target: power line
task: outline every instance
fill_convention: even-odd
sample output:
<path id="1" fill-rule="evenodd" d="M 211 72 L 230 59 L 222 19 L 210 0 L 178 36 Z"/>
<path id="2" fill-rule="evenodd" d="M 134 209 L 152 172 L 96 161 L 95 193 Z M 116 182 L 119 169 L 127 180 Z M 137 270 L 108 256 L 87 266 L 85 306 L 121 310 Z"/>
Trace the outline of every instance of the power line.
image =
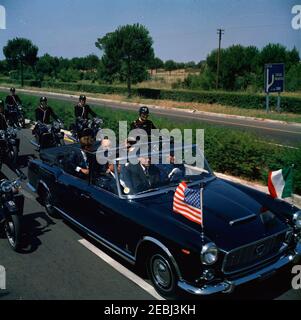
<path id="1" fill-rule="evenodd" d="M 217 33 L 219 36 L 219 46 L 217 58 L 217 66 L 216 83 L 216 89 L 218 89 L 219 76 L 220 62 L 220 57 L 221 45 L 222 35 L 223 35 L 225 30 L 223 29 L 217 29 Z"/>

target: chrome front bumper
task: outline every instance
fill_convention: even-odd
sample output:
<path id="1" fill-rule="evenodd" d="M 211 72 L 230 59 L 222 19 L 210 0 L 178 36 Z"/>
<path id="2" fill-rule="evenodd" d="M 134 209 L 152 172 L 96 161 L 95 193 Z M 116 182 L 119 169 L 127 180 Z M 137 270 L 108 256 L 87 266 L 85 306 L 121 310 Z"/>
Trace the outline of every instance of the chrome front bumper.
<path id="1" fill-rule="evenodd" d="M 297 259 L 301 257 L 301 241 L 299 241 L 294 251 L 284 256 L 282 256 L 274 263 L 266 267 L 265 267 L 258 271 L 234 280 L 225 280 L 217 284 L 213 285 L 205 285 L 202 287 L 198 287 L 191 285 L 184 281 L 179 281 L 178 286 L 183 290 L 191 294 L 198 295 L 209 295 L 217 293 L 231 293 L 235 287 L 248 282 L 258 279 L 267 277 L 270 274 L 274 272 L 292 262 L 297 262 Z"/>

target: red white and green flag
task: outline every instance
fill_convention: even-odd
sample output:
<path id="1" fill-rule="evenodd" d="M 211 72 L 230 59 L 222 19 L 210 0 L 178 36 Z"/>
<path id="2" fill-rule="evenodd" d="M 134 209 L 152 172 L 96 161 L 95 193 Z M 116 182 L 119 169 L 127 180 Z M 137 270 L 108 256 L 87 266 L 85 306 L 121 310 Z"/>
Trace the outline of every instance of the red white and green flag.
<path id="1" fill-rule="evenodd" d="M 277 171 L 273 171 L 269 172 L 268 179 L 268 189 L 270 193 L 270 195 L 274 198 L 278 198 L 282 199 L 287 198 L 292 196 L 293 190 L 293 172 L 292 167 L 287 167 L 285 168 Z"/>

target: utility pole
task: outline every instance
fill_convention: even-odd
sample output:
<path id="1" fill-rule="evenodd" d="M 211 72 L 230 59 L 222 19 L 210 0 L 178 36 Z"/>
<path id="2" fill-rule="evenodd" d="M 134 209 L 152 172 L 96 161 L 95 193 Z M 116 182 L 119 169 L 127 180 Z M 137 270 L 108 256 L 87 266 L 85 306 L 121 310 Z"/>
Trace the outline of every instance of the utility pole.
<path id="1" fill-rule="evenodd" d="M 217 67 L 216 84 L 216 90 L 218 89 L 219 81 L 219 77 L 220 61 L 220 57 L 221 45 L 222 35 L 223 35 L 225 30 L 223 29 L 219 29 L 218 28 L 217 33 L 219 36 L 219 45 L 217 59 Z"/>

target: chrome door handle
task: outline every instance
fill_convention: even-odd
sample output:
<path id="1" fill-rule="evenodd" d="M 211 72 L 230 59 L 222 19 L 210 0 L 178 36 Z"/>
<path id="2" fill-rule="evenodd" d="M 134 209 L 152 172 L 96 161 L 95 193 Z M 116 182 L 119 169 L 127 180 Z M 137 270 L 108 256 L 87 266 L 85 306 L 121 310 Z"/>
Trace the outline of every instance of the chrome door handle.
<path id="1" fill-rule="evenodd" d="M 88 194 L 82 193 L 81 192 L 80 197 L 87 199 L 91 199 L 91 198 Z"/>

